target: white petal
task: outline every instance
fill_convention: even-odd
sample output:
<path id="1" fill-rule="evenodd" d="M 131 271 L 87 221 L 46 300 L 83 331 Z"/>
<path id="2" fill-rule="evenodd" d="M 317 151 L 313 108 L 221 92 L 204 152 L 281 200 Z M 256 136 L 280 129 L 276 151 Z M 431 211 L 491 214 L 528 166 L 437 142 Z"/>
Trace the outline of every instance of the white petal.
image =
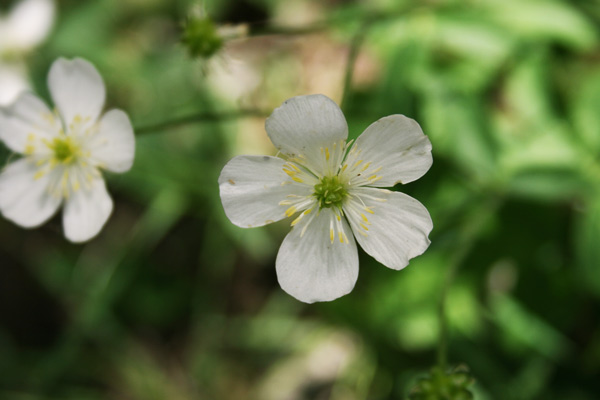
<path id="1" fill-rule="evenodd" d="M 266 156 L 237 156 L 228 162 L 223 169 L 219 178 L 220 193 L 225 213 L 232 223 L 241 227 L 257 227 L 286 218 L 287 207 L 278 204 L 286 199 L 288 195 L 309 196 L 313 190 L 311 186 L 296 183 L 282 185 L 282 183 L 289 180 L 283 168 L 287 161 L 276 157 Z"/>
<path id="2" fill-rule="evenodd" d="M 418 201 L 403 193 L 377 189 L 364 188 L 350 192 L 352 196 L 360 195 L 367 206 L 372 207 L 373 214 L 367 212 L 363 212 L 368 221 L 364 221 L 349 209 L 350 205 L 345 205 L 344 210 L 350 222 L 358 242 L 365 251 L 381 263 L 390 268 L 398 270 L 408 265 L 410 259 L 422 254 L 428 247 L 430 243 L 428 236 L 434 226 L 426 208 Z M 386 201 L 373 201 L 369 196 L 375 197 Z M 368 232 L 362 227 L 361 223 L 368 228 Z M 353 202 L 357 206 L 362 203 Z M 360 233 L 366 233 L 367 237 Z"/>
<path id="3" fill-rule="evenodd" d="M 54 19 L 55 6 L 53 0 L 22 0 L 13 8 L 7 18 L 4 32 L 7 36 L 4 40 L 6 46 L 15 51 L 28 51 L 43 41 L 47 36 L 52 26 Z"/>
<path id="4" fill-rule="evenodd" d="M 359 158 L 363 160 L 363 165 L 371 161 L 371 168 L 383 167 L 375 175 L 383 177 L 369 186 L 390 187 L 399 182 L 404 183 L 412 182 L 425 174 L 432 165 L 431 144 L 428 138 L 424 134 L 417 122 L 402 115 L 392 115 L 380 119 L 369 126 L 359 137 L 355 143 L 355 147 L 360 153 Z M 369 174 L 369 169 L 364 173 Z"/>
<path id="5" fill-rule="evenodd" d="M 130 169 L 133 163 L 135 151 L 135 139 L 132 125 L 126 113 L 120 110 L 111 110 L 104 115 L 100 121 L 98 131 L 94 136 L 86 145 L 95 161 L 101 164 L 102 168 L 115 172 L 124 172 Z"/>
<path id="6" fill-rule="evenodd" d="M 34 178 L 37 171 L 35 164 L 26 159 L 21 159 L 8 165 L 0 175 L 0 210 L 4 216 L 6 218 L 25 228 L 29 228 L 38 226 L 49 219 L 56 211 L 61 203 L 61 197 L 51 196 L 49 192 L 50 175 L 48 174 L 38 178 Z"/>
<path id="7" fill-rule="evenodd" d="M 48 85 L 52 98 L 62 117 L 66 126 L 72 123 L 77 115 L 84 121 L 95 123 L 99 116 L 105 101 L 105 87 L 101 76 L 92 64 L 85 60 L 78 58 L 72 60 L 68 60 L 60 58 L 53 63 L 48 78 Z"/>
<path id="8" fill-rule="evenodd" d="M 0 64 L 0 106 L 6 106 L 15 101 L 19 94 L 29 88 L 29 85 L 26 76 L 25 70 L 22 66 L 18 65 Z"/>
<path id="9" fill-rule="evenodd" d="M 330 237 L 330 222 L 332 211 L 328 209 L 323 209 L 320 214 L 313 219 L 301 237 L 303 223 L 296 225 L 284 240 L 277 255 L 276 266 L 278 280 L 282 288 L 288 293 L 299 300 L 308 303 L 319 301 L 330 301 L 349 293 L 355 285 L 358 275 L 358 257 L 356 245 L 348 224 L 342 219 L 343 230 L 348 239 L 348 243 L 341 243 L 335 236 L 332 244 Z"/>
<path id="10" fill-rule="evenodd" d="M 6 109 L 0 109 L 0 139 L 13 151 L 20 153 L 37 153 L 41 151 L 48 151 L 47 146 L 41 140 L 50 140 L 57 135 L 61 127 L 60 121 L 51 112 L 44 102 L 35 96 L 29 93 L 22 93 L 12 105 Z"/>
<path id="11" fill-rule="evenodd" d="M 346 140 L 348 135 L 348 127 L 342 111 L 336 103 L 324 95 L 316 95 L 298 96 L 285 101 L 280 107 L 276 108 L 272 114 L 266 121 L 265 127 L 268 134 L 275 147 L 288 157 L 304 156 L 307 160 L 306 165 L 312 168 L 319 169 L 315 172 L 321 173 L 323 163 L 320 150 L 342 140 Z"/>
<path id="12" fill-rule="evenodd" d="M 73 242 L 83 242 L 92 238 L 98 234 L 108 219 L 113 209 L 113 202 L 107 191 L 104 180 L 100 177 L 97 177 L 92 180 L 90 189 L 83 187 L 76 191 L 70 193 L 70 197 L 66 200 L 63 215 L 63 223 L 65 235 L 67 239 Z"/>

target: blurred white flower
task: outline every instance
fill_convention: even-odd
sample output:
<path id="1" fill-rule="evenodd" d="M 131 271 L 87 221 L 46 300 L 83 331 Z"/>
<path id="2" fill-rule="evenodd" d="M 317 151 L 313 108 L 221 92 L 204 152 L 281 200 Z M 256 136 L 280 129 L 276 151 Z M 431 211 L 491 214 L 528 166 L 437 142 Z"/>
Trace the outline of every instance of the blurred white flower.
<path id="1" fill-rule="evenodd" d="M 100 169 L 105 169 L 114 172 L 123 172 L 130 169 L 133 162 L 135 147 L 134 133 L 128 116 L 122 110 L 112 110 L 100 116 L 105 100 L 105 88 L 103 80 L 93 65 L 82 59 L 58 59 L 51 67 L 48 78 L 49 90 L 57 110 L 53 113 L 42 100 L 29 93 L 22 93 L 11 107 L 0 109 L 0 138 L 8 148 L 25 156 L 6 166 L 0 175 L 0 212 L 8 219 L 26 228 L 38 226 L 50 218 L 64 202 L 63 221 L 65 236 L 73 242 L 82 242 L 94 237 L 102 228 L 112 211 L 113 203 L 107 191 Z"/>
<path id="2" fill-rule="evenodd" d="M 347 143 L 348 127 L 341 109 L 324 95 L 296 96 L 285 102 L 266 120 L 266 130 L 272 142 L 285 158 L 265 156 L 238 156 L 228 162 L 219 178 L 221 198 L 227 217 L 240 228 L 261 226 L 300 213 L 292 222 L 292 231 L 286 236 L 277 255 L 276 266 L 279 283 L 286 292 L 304 302 L 329 301 L 349 293 L 354 286 L 358 275 L 358 256 L 355 238 L 365 251 L 388 268 L 403 269 L 412 258 L 423 253 L 430 244 L 428 235 L 433 226 L 429 213 L 420 202 L 402 193 L 378 188 L 414 181 L 425 174 L 432 164 L 431 143 L 414 120 L 401 115 L 386 116 L 368 127 L 353 145 Z"/>
<path id="3" fill-rule="evenodd" d="M 11 54 L 15 53 L 19 54 L 27 52 L 31 50 L 42 42 L 47 36 L 50 31 L 54 20 L 55 6 L 53 0 L 22 0 L 15 5 L 6 16 L 0 16 L 0 55 Z"/>
<path id="4" fill-rule="evenodd" d="M 17 98 L 18 94 L 29 88 L 27 70 L 20 60 L 24 55 L 32 50 L 42 42 L 48 35 L 53 24 L 55 13 L 55 5 L 53 0 L 22 0 L 14 5 L 7 15 L 0 15 L 0 105 L 8 105 Z"/>
<path id="5" fill-rule="evenodd" d="M 28 89 L 29 87 L 26 70 L 24 66 L 18 63 L 13 63 L 7 64 L 0 63 L 0 106 L 7 105 L 14 101 L 20 93 Z"/>

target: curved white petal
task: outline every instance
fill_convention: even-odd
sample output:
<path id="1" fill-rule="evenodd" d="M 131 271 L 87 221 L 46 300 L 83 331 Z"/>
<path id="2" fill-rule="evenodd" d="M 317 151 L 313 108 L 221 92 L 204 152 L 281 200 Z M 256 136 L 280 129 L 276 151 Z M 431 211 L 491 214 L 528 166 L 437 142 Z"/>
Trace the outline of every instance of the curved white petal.
<path id="1" fill-rule="evenodd" d="M 348 225 L 342 218 L 341 225 L 344 233 L 349 241 L 342 243 L 338 240 L 336 234 L 332 243 L 330 239 L 330 223 L 333 212 L 329 209 L 323 209 L 309 224 L 303 236 L 301 233 L 304 227 L 303 222 L 296 225 L 284 240 L 277 255 L 276 266 L 278 280 L 282 288 L 288 293 L 299 300 L 308 303 L 320 301 L 330 301 L 349 293 L 355 285 L 358 275 L 358 255 L 355 241 Z"/>
<path id="2" fill-rule="evenodd" d="M 0 106 L 6 106 L 15 101 L 19 94 L 23 92 L 29 88 L 25 70 L 22 66 L 10 64 L 0 64 Z"/>
<path id="3" fill-rule="evenodd" d="M 115 109 L 108 112 L 101 118 L 97 132 L 86 144 L 93 160 L 103 168 L 115 172 L 124 172 L 130 169 L 133 163 L 135 151 L 135 139 L 132 125 L 126 113 L 120 110 Z"/>
<path id="4" fill-rule="evenodd" d="M 367 186 L 390 187 L 400 182 L 405 183 L 411 182 L 423 176 L 432 165 L 431 144 L 416 121 L 402 115 L 392 115 L 380 119 L 372 124 L 360 135 L 355 144 L 354 158 L 363 160 L 361 165 L 365 165 L 370 162 L 370 168 L 363 172 L 364 177 L 373 176 L 370 171 L 379 178 L 371 184 L 367 183 Z M 379 171 L 375 170 L 380 167 Z"/>
<path id="5" fill-rule="evenodd" d="M 20 0 L 11 11 L 5 22 L 6 26 L 4 32 L 6 36 L 4 40 L 6 46 L 14 51 L 28 51 L 42 42 L 47 36 L 52 26 L 54 20 L 55 8 L 54 0 Z"/>
<path id="6" fill-rule="evenodd" d="M 53 196 L 48 192 L 51 178 L 50 173 L 40 177 L 36 177 L 37 168 L 34 163 L 27 159 L 21 159 L 8 165 L 0 174 L 0 210 L 4 217 L 26 228 L 36 227 L 48 220 L 56 211 L 60 205 L 62 198 L 58 196 Z"/>
<path id="7" fill-rule="evenodd" d="M 365 204 L 370 207 L 372 213 L 361 211 L 364 217 L 358 214 L 351 209 L 353 205 L 358 209 L 363 204 L 353 199 L 351 204 L 344 205 L 344 210 L 349 220 L 358 242 L 365 251 L 381 263 L 390 268 L 398 270 L 408 265 L 410 259 L 422 254 L 428 247 L 430 243 L 428 236 L 434 226 L 427 210 L 420 202 L 405 194 L 379 189 L 364 188 L 353 190 L 351 194 L 355 197 L 360 196 Z M 379 202 L 373 198 L 380 198 Z"/>
<path id="8" fill-rule="evenodd" d="M 108 219 L 113 209 L 113 202 L 107 191 L 104 180 L 99 176 L 92 179 L 89 187 L 83 187 L 76 191 L 71 191 L 70 196 L 65 201 L 65 205 L 63 213 L 63 225 L 66 238 L 73 242 L 83 242 L 92 238 L 98 234 Z"/>
<path id="9" fill-rule="evenodd" d="M 44 102 L 32 94 L 26 92 L 21 94 L 11 106 L 5 109 L 0 109 L 0 138 L 12 151 L 23 154 L 23 153 L 34 154 L 41 152 L 48 152 L 48 147 L 42 142 L 45 140 L 50 140 L 57 135 L 61 127 L 61 123 L 51 112 Z"/>
<path id="10" fill-rule="evenodd" d="M 220 194 L 226 216 L 236 225 L 242 227 L 256 227 L 271 223 L 285 218 L 288 207 L 278 204 L 282 201 L 286 200 L 288 195 L 303 196 L 310 196 L 313 187 L 299 183 L 283 184 L 283 182 L 289 181 L 288 176 L 283 170 L 286 161 L 277 157 L 265 156 L 237 156 L 228 162 L 223 169 L 219 178 Z"/>
<path id="11" fill-rule="evenodd" d="M 68 126 L 74 122 L 76 117 L 80 118 L 83 123 L 94 123 L 98 118 L 104 104 L 105 98 L 105 87 L 101 76 L 92 64 L 85 60 L 78 58 L 71 60 L 60 58 L 52 64 L 48 78 L 48 85 L 53 101 L 60 113 L 66 126 Z"/>
<path id="12" fill-rule="evenodd" d="M 348 127 L 342 111 L 336 103 L 324 95 L 317 94 L 291 98 L 275 109 L 270 117 L 266 120 L 265 127 L 268 135 L 277 149 L 287 156 L 292 158 L 300 156 L 306 158 L 305 165 L 316 170 L 317 173 L 322 173 L 324 157 L 321 153 L 321 149 L 347 139 L 348 133 Z"/>

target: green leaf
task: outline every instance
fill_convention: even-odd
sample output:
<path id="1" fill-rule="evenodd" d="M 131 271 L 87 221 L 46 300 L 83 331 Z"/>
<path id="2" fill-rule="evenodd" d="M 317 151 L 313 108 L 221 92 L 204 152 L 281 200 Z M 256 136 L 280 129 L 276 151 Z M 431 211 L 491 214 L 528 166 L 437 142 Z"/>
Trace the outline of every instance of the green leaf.
<path id="1" fill-rule="evenodd" d="M 481 177 L 489 177 L 494 174 L 496 153 L 495 144 L 489 134 L 487 126 L 482 117 L 485 113 L 476 97 L 472 97 L 440 93 L 431 95 L 425 99 L 423 110 L 423 124 L 425 133 L 430 136 L 433 146 L 434 152 L 439 152 L 447 155 L 452 158 L 468 172 Z"/>
<path id="2" fill-rule="evenodd" d="M 600 236 L 600 194 L 596 194 L 595 196 L 589 199 L 585 208 L 578 213 L 575 234 L 575 246 L 577 258 L 577 271 L 581 285 L 586 288 L 597 296 L 600 296 L 600 248 L 599 244 Z"/>
<path id="3" fill-rule="evenodd" d="M 549 0 L 532 0 L 528 1 L 516 0 L 505 0 L 501 1 L 489 0 L 484 6 L 490 19 L 505 29 L 518 35 L 525 39 L 540 41 L 556 41 L 578 50 L 586 50 L 591 48 L 596 44 L 597 36 L 593 23 L 568 3 Z"/>
<path id="4" fill-rule="evenodd" d="M 572 103 L 572 114 L 576 132 L 584 143 L 592 152 L 597 153 L 600 149 L 600 73 L 597 73 L 584 80 L 576 94 L 576 96 Z"/>
<path id="5" fill-rule="evenodd" d="M 503 331 L 504 338 L 506 345 L 512 349 L 521 356 L 523 348 L 531 349 L 551 359 L 558 359 L 570 348 L 570 342 L 561 333 L 538 316 L 525 308 L 517 299 L 505 294 L 496 293 L 490 298 L 493 318 L 498 325 Z"/>
<path id="6" fill-rule="evenodd" d="M 508 184 L 508 190 L 514 195 L 531 198 L 544 201 L 552 201 L 567 200 L 582 196 L 588 189 L 588 183 L 581 175 L 578 170 L 566 168 L 557 168 L 548 167 L 544 168 L 531 168 L 520 170 L 514 174 Z"/>

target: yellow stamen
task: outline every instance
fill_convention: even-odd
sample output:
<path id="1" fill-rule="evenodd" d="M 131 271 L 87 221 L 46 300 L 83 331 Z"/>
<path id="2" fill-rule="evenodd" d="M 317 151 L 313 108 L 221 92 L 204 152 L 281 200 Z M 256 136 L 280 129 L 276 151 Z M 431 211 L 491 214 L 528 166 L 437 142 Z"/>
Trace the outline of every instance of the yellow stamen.
<path id="1" fill-rule="evenodd" d="M 295 206 L 292 206 L 288 208 L 285 213 L 287 217 L 289 217 L 293 215 L 297 210 Z"/>
<path id="2" fill-rule="evenodd" d="M 291 226 L 293 226 L 297 224 L 302 218 L 305 214 L 306 213 L 301 213 L 303 214 L 300 214 L 297 218 L 292 221 Z"/>

